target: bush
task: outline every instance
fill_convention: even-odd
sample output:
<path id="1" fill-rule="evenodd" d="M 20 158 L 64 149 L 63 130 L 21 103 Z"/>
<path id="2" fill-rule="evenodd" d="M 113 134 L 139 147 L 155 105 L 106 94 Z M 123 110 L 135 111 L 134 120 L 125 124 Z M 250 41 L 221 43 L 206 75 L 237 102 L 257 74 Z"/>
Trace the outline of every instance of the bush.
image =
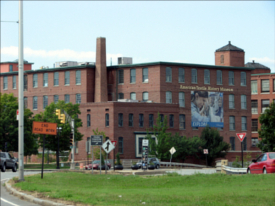
<path id="1" fill-rule="evenodd" d="M 117 165 L 121 165 L 120 158 L 120 156 L 118 152 L 116 155 L 116 159 L 117 159 L 115 163 Z"/>

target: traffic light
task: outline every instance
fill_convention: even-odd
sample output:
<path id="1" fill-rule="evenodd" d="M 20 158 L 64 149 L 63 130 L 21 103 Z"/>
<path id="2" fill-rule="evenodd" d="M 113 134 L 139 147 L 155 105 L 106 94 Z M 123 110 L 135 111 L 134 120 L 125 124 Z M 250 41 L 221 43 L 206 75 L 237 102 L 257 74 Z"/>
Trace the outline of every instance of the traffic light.
<path id="1" fill-rule="evenodd" d="M 70 133 L 70 146 L 73 146 L 73 133 Z"/>
<path id="2" fill-rule="evenodd" d="M 56 109 L 56 114 L 58 117 L 59 120 L 60 118 L 60 109 Z"/>
<path id="3" fill-rule="evenodd" d="M 65 123 L 65 114 L 62 114 L 60 115 L 61 123 Z"/>

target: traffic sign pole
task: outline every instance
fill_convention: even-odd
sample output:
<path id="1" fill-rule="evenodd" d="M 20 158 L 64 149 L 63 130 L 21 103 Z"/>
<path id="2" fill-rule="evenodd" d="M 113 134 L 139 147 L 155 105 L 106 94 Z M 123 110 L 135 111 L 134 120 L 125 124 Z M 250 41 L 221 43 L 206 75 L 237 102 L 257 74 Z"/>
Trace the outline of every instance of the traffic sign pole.
<path id="1" fill-rule="evenodd" d="M 242 161 L 242 169 L 243 167 L 243 142 L 241 142 L 241 149 Z"/>
<path id="2" fill-rule="evenodd" d="M 92 146 L 92 175 L 93 173 L 93 144 Z"/>

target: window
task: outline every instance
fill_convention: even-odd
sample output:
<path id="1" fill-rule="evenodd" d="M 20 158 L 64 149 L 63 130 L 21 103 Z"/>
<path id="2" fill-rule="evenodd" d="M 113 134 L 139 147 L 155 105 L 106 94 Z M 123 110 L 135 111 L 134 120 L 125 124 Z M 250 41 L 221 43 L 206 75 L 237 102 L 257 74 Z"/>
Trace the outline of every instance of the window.
<path id="1" fill-rule="evenodd" d="M 90 137 L 87 137 L 86 146 L 86 152 L 90 154 L 90 148 L 91 144 L 90 141 Z"/>
<path id="2" fill-rule="evenodd" d="M 136 81 L 136 69 L 131 69 L 130 72 L 130 83 L 135 83 Z"/>
<path id="3" fill-rule="evenodd" d="M 224 62 L 224 55 L 221 55 L 220 58 L 220 63 L 223 64 Z"/>
<path id="4" fill-rule="evenodd" d="M 65 85 L 69 85 L 70 83 L 70 71 L 66 71 L 65 74 Z"/>
<path id="5" fill-rule="evenodd" d="M 234 94 L 229 94 L 229 109 L 234 109 L 235 108 L 234 99 Z"/>
<path id="6" fill-rule="evenodd" d="M 69 103 L 70 101 L 70 95 L 69 94 L 65 94 L 65 103 Z"/>
<path id="7" fill-rule="evenodd" d="M 33 74 L 33 87 L 37 87 L 38 85 L 37 74 Z"/>
<path id="8" fill-rule="evenodd" d="M 142 71 L 142 82 L 148 82 L 148 68 L 143 68 Z"/>
<path id="9" fill-rule="evenodd" d="M 13 89 L 16 89 L 16 76 L 13 76 Z"/>
<path id="10" fill-rule="evenodd" d="M 132 92 L 131 94 L 130 92 L 130 99 L 132 100 L 136 100 L 136 93 Z"/>
<path id="11" fill-rule="evenodd" d="M 123 113 L 119 113 L 118 116 L 118 126 L 121 127 L 123 126 Z"/>
<path id="12" fill-rule="evenodd" d="M 258 80 L 255 80 L 251 81 L 251 93 L 254 94 L 258 94 L 257 88 L 258 90 L 257 86 L 258 88 L 257 81 Z"/>
<path id="13" fill-rule="evenodd" d="M 123 84 L 124 82 L 124 70 L 119 70 L 118 73 L 118 82 L 119 84 Z"/>
<path id="14" fill-rule="evenodd" d="M 24 75 L 24 91 L 27 91 L 28 87 L 28 80 L 27 75 Z"/>
<path id="15" fill-rule="evenodd" d="M 247 117 L 243 116 L 242 119 L 242 131 L 246 131 L 247 129 Z"/>
<path id="16" fill-rule="evenodd" d="M 43 96 L 43 108 L 44 110 L 47 105 L 48 107 L 48 96 Z"/>
<path id="17" fill-rule="evenodd" d="M 262 112 L 263 114 L 265 110 L 269 108 L 270 101 L 268 100 L 262 100 L 262 106 L 261 104 L 262 108 Z"/>
<path id="18" fill-rule="evenodd" d="M 191 72 L 191 83 L 197 83 L 197 69 L 192 69 Z"/>
<path id="19" fill-rule="evenodd" d="M 118 99 L 124 99 L 124 93 L 119 93 L 118 95 Z"/>
<path id="20" fill-rule="evenodd" d="M 131 112 L 129 115 L 129 126 L 132 127 L 133 127 L 133 114 Z"/>
<path id="21" fill-rule="evenodd" d="M 241 109 L 247 109 L 247 100 L 246 95 L 241 95 Z"/>
<path id="22" fill-rule="evenodd" d="M 139 127 L 143 127 L 144 125 L 144 118 L 143 114 L 139 114 Z"/>
<path id="23" fill-rule="evenodd" d="M 87 114 L 87 127 L 90 127 L 91 126 L 90 115 L 91 114 Z"/>
<path id="24" fill-rule="evenodd" d="M 168 91 L 166 93 L 166 103 L 172 103 L 172 92 Z"/>
<path id="25" fill-rule="evenodd" d="M 251 100 L 251 106 L 252 114 L 258 114 L 258 100 Z"/>
<path id="26" fill-rule="evenodd" d="M 172 82 L 172 69 L 170 67 L 166 67 L 166 82 Z"/>
<path id="27" fill-rule="evenodd" d="M 246 86 L 246 72 L 241 72 L 241 86 Z"/>
<path id="28" fill-rule="evenodd" d="M 235 150 L 235 137 L 230 137 L 230 140 L 231 150 Z"/>
<path id="29" fill-rule="evenodd" d="M 8 78 L 9 77 L 5 76 L 3 78 L 3 89 L 8 89 Z"/>
<path id="30" fill-rule="evenodd" d="M 123 154 L 123 137 L 119 137 L 118 146 L 118 150 L 120 154 Z"/>
<path id="31" fill-rule="evenodd" d="M 234 85 L 234 72 L 233 71 L 229 71 L 229 85 Z"/>
<path id="32" fill-rule="evenodd" d="M 275 92 L 275 79 L 273 79 L 273 92 Z"/>
<path id="33" fill-rule="evenodd" d="M 28 98 L 26 97 L 24 97 L 24 108 L 28 108 Z"/>
<path id="34" fill-rule="evenodd" d="M 78 70 L 76 72 L 76 85 L 80 85 L 81 83 L 81 72 L 82 71 Z"/>
<path id="35" fill-rule="evenodd" d="M 174 126 L 174 115 L 170 114 L 169 117 L 169 124 L 170 128 L 173 128 Z"/>
<path id="36" fill-rule="evenodd" d="M 160 122 L 163 123 L 164 121 L 164 115 L 162 114 L 160 114 Z"/>
<path id="37" fill-rule="evenodd" d="M 58 86 L 59 84 L 59 72 L 54 72 L 54 86 Z"/>
<path id="38" fill-rule="evenodd" d="M 247 138 L 245 137 L 243 141 L 243 150 L 247 150 Z"/>
<path id="39" fill-rule="evenodd" d="M 258 138 L 252 138 L 252 147 L 256 147 L 259 142 Z"/>
<path id="40" fill-rule="evenodd" d="M 33 99 L 33 109 L 36 110 L 37 110 L 37 96 L 34 96 Z"/>
<path id="41" fill-rule="evenodd" d="M 258 119 L 252 119 L 252 132 L 258 132 Z"/>
<path id="42" fill-rule="evenodd" d="M 13 70 L 13 65 L 9 65 L 9 72 L 12 72 Z"/>
<path id="43" fill-rule="evenodd" d="M 180 83 L 184 83 L 185 81 L 185 72 L 184 68 L 179 68 L 179 75 L 178 80 Z"/>
<path id="44" fill-rule="evenodd" d="M 80 104 L 81 102 L 81 94 L 76 94 L 76 104 Z"/>
<path id="45" fill-rule="evenodd" d="M 222 85 L 222 71 L 221 70 L 217 70 L 217 85 Z"/>
<path id="46" fill-rule="evenodd" d="M 180 114 L 179 117 L 179 127 L 181 130 L 185 129 L 185 115 L 184 114 Z"/>
<path id="47" fill-rule="evenodd" d="M 269 80 L 261 80 L 261 92 L 269 92 Z"/>
<path id="48" fill-rule="evenodd" d="M 229 116 L 229 130 L 235 130 L 235 116 Z"/>
<path id="49" fill-rule="evenodd" d="M 43 76 L 43 85 L 44 87 L 48 87 L 48 73 L 44 73 Z"/>
<path id="50" fill-rule="evenodd" d="M 204 72 L 204 84 L 210 84 L 210 71 L 207 69 L 205 69 Z"/>
<path id="51" fill-rule="evenodd" d="M 59 96 L 58 95 L 54 95 L 54 103 L 57 103 L 59 99 Z"/>
<path id="52" fill-rule="evenodd" d="M 149 96 L 148 92 L 143 92 L 143 96 L 142 94 L 143 101 L 148 101 L 149 97 Z"/>
<path id="53" fill-rule="evenodd" d="M 181 107 L 185 107 L 185 93 L 183 92 L 179 92 L 179 106 Z"/>
<path id="54" fill-rule="evenodd" d="M 154 115 L 153 114 L 149 114 L 149 127 L 153 127 L 154 123 Z"/>
<path id="55" fill-rule="evenodd" d="M 108 127 L 109 125 L 109 113 L 106 113 L 105 116 L 105 126 Z"/>

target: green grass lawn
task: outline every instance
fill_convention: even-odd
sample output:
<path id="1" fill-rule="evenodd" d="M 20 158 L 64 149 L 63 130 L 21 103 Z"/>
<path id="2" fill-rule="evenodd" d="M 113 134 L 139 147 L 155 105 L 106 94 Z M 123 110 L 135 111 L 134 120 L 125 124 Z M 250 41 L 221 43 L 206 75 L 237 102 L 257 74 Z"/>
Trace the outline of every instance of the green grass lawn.
<path id="1" fill-rule="evenodd" d="M 24 169 L 41 169 L 42 167 L 42 164 L 24 164 Z M 56 169 L 56 164 L 44 164 L 44 167 L 42 168 L 46 169 Z M 63 166 L 62 168 L 60 163 L 60 169 L 68 169 L 70 168 L 69 164 L 64 164 L 64 168 Z"/>
<path id="2" fill-rule="evenodd" d="M 184 205 L 193 206 L 206 205 L 213 206 L 217 205 L 264 206 L 274 206 L 275 198 L 275 174 L 261 175 L 234 175 L 214 174 L 208 175 L 202 174 L 183 176 L 172 174 L 161 176 L 137 176 L 131 175 L 127 176 L 117 175 L 97 175 L 69 172 L 58 172 L 56 173 L 48 173 L 44 174 L 44 179 L 40 179 L 40 175 L 25 177 L 25 182 L 16 183 L 15 186 L 28 191 L 37 191 L 42 193 L 46 196 L 92 205 L 114 205 L 127 206 L 142 205 L 143 201 L 147 205 L 164 206 L 171 205 Z"/>

